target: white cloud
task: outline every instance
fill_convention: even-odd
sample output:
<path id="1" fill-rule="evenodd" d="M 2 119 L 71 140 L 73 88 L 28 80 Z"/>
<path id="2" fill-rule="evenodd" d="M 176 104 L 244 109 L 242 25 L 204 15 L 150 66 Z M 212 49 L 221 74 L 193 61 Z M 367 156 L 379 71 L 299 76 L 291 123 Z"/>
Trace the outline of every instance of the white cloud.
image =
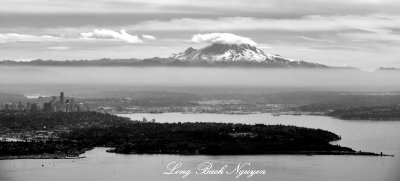
<path id="1" fill-rule="evenodd" d="M 71 47 L 61 46 L 55 46 L 51 47 L 47 47 L 47 49 L 52 50 L 69 50 L 70 48 Z"/>
<path id="2" fill-rule="evenodd" d="M 150 35 L 147 35 L 145 34 L 141 36 L 145 39 L 153 40 L 158 39 L 154 36 Z"/>
<path id="3" fill-rule="evenodd" d="M 210 33 L 206 34 L 195 34 L 191 39 L 192 42 L 201 43 L 201 42 L 212 43 L 217 43 L 236 44 L 249 44 L 254 45 L 258 44 L 249 38 L 245 37 L 244 37 L 229 33 Z"/>
<path id="4" fill-rule="evenodd" d="M 12 33 L 7 33 L 1 34 L 0 32 L 0 43 L 20 42 L 33 42 L 52 41 L 60 41 L 64 39 L 61 37 L 52 36 L 46 35 L 40 36 L 24 34 Z"/>
<path id="5" fill-rule="evenodd" d="M 400 25 L 400 16 L 388 15 L 380 15 L 358 16 L 354 15 L 336 16 L 330 16 L 313 15 L 290 19 L 272 19 L 264 18 L 242 17 L 227 17 L 212 19 L 184 18 L 174 19 L 166 21 L 152 20 L 139 23 L 128 28 L 133 30 L 170 31 L 235 31 L 258 30 L 290 31 L 298 32 L 321 31 L 359 30 L 372 31 L 387 28 L 398 28 Z"/>
<path id="6" fill-rule="evenodd" d="M 164 21 L 154 20 L 146 21 L 127 27 L 129 29 L 133 31 L 152 31 L 201 32 L 210 32 L 221 31 L 230 32 L 253 31 L 269 31 L 274 33 L 283 35 L 296 33 L 301 39 L 316 43 L 320 42 L 335 43 L 346 41 L 360 40 L 379 41 L 380 39 L 386 41 L 400 41 L 400 35 L 398 32 L 400 25 L 400 15 L 376 14 L 362 16 L 354 15 L 346 15 L 342 16 L 336 15 L 316 15 L 304 16 L 300 18 L 283 18 L 275 19 L 265 18 L 243 17 L 202 18 L 181 18 Z M 319 38 L 309 37 L 310 33 L 316 33 L 325 34 L 325 37 Z"/>
<path id="7" fill-rule="evenodd" d="M 348 39 L 350 39 L 354 42 L 377 41 L 385 41 L 396 42 L 400 42 L 400 34 L 397 34 L 389 32 L 380 32 L 376 33 L 346 33 L 338 34 Z"/>
<path id="8" fill-rule="evenodd" d="M 301 36 L 299 37 L 305 40 L 317 42 L 324 42 L 333 43 L 336 42 L 332 40 L 322 39 L 313 38 L 305 36 Z"/>
<path id="9" fill-rule="evenodd" d="M 36 35 L 16 33 L 0 33 L 0 43 L 2 44 L 6 43 L 21 42 L 77 42 L 109 40 L 120 41 L 133 44 L 144 43 L 137 35 L 132 35 L 128 33 L 123 29 L 118 32 L 106 29 L 95 29 L 92 31 L 84 33 L 77 32 L 77 30 L 63 29 L 53 29 L 50 31 L 44 31 L 44 32 L 53 35 Z M 156 38 L 155 36 L 143 34 L 142 37 L 149 40 L 155 40 Z M 70 30 L 67 36 L 62 35 L 65 31 Z M 53 50 L 57 49 L 57 46 L 47 48 Z M 26 29 L 26 31 L 30 31 L 32 29 Z M 58 50 L 63 49 L 60 47 L 58 47 Z"/>
<path id="10" fill-rule="evenodd" d="M 85 33 L 80 33 L 82 38 L 85 39 L 112 39 L 121 40 L 125 42 L 134 44 L 141 43 L 142 43 L 142 41 L 138 36 L 127 33 L 126 30 L 122 29 L 118 32 L 112 30 L 104 29 L 95 29 L 94 31 Z"/>

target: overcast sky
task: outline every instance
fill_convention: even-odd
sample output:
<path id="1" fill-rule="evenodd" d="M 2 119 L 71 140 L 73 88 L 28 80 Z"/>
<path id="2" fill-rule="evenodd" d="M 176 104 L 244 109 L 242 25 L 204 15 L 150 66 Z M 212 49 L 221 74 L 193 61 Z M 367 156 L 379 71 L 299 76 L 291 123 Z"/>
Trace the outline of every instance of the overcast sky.
<path id="1" fill-rule="evenodd" d="M 230 33 L 257 46 L 265 52 L 271 54 L 277 54 L 293 59 L 302 60 L 330 65 L 345 65 L 358 67 L 364 69 L 374 69 L 382 66 L 389 67 L 400 67 L 400 1 L 390 0 L 227 0 L 121 0 L 0 0 L 0 60 L 8 59 L 13 60 L 48 59 L 58 60 L 75 59 L 122 58 L 147 58 L 157 56 L 165 57 L 190 47 L 199 48 L 210 42 L 204 34 L 215 33 Z M 194 37 L 204 37 L 199 40 Z"/>

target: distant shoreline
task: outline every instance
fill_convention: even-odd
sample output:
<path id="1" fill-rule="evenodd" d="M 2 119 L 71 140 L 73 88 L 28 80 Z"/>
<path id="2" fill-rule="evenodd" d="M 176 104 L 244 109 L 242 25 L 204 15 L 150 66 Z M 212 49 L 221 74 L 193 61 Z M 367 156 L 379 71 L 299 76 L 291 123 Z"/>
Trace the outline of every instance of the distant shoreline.
<path id="1" fill-rule="evenodd" d="M 349 156 L 375 156 L 394 157 L 395 155 L 381 154 L 369 152 L 344 152 L 324 151 L 302 151 L 298 152 L 274 152 L 262 154 L 240 154 L 236 156 L 258 155 L 264 155 L 268 156 L 273 155 L 307 155 L 311 156 L 324 155 Z M 27 159 L 83 159 L 87 157 L 85 156 L 74 155 L 56 154 L 40 154 L 36 155 L 30 155 L 8 156 L 0 156 L 0 160 L 6 160 Z M 129 154 L 121 153 L 117 153 L 115 152 L 115 148 L 113 148 L 108 150 L 105 152 L 112 153 L 130 155 L 137 155 L 148 154 L 153 155 L 157 154 L 170 155 L 196 155 L 194 154 L 174 154 L 164 153 L 166 154 L 160 153 L 143 153 L 139 154 L 135 153 L 127 153 Z M 209 154 L 198 154 L 203 156 L 207 155 L 211 155 Z"/>
<path id="2" fill-rule="evenodd" d="M 377 153 L 360 151 L 356 152 L 340 151 L 305 151 L 291 152 L 283 151 L 281 152 L 274 152 L 259 154 L 220 154 L 223 155 L 238 155 L 242 156 L 251 155 L 308 155 L 312 156 L 321 155 L 345 155 L 364 156 L 388 156 L 393 157 L 396 155 L 391 155 L 382 153 L 382 154 Z M 152 154 L 174 155 L 220 155 L 218 154 L 180 154 L 160 153 L 139 153 L 141 154 L 135 153 L 119 153 L 115 151 L 115 148 L 114 148 L 106 151 L 106 152 L 111 153 L 123 154 L 130 155 Z"/>
<path id="3" fill-rule="evenodd" d="M 141 114 L 167 114 L 171 113 L 186 114 L 212 114 L 233 115 L 241 115 L 262 114 L 269 114 L 275 116 L 319 116 L 328 117 L 341 120 L 354 121 L 400 121 L 400 118 L 370 118 L 366 119 L 356 118 L 344 118 L 337 116 L 329 115 L 329 113 L 320 112 L 316 112 L 296 111 L 286 111 L 282 112 L 253 112 L 237 113 L 223 112 L 219 113 L 203 112 L 159 112 L 155 113 L 151 112 L 139 112 L 125 113 L 127 112 L 120 113 L 116 113 L 114 114 L 120 116 L 120 115 Z"/>
<path id="4" fill-rule="evenodd" d="M 79 159 L 86 158 L 78 155 L 67 155 L 69 156 L 62 154 L 39 154 L 37 155 L 27 155 L 9 156 L 0 156 L 0 160 L 6 160 L 23 159 Z"/>

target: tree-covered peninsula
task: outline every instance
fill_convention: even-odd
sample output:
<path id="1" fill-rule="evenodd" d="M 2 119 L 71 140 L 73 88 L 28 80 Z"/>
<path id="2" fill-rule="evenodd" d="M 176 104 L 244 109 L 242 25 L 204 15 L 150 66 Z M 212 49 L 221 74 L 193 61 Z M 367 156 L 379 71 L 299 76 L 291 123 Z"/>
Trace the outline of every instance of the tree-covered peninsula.
<path id="1" fill-rule="evenodd" d="M 125 118 L 112 115 L 93 112 L 59 113 L 51 113 L 39 112 L 35 113 L 21 112 L 0 112 L 0 119 L 1 135 L 19 135 L 19 141 L 12 142 L 1 140 L 0 145 L 0 157 L 6 158 L 11 156 L 24 158 L 31 154 L 33 159 L 37 155 L 46 155 L 37 158 L 46 158 L 52 154 L 51 158 L 77 156 L 85 151 L 94 147 L 102 146 L 113 147 L 109 151 L 118 153 L 155 154 L 186 154 L 226 155 L 249 154 L 344 154 L 373 155 L 373 153 L 357 152 L 349 148 L 330 144 L 330 142 L 340 140 L 340 136 L 325 130 L 307 128 L 292 126 L 255 124 L 257 125 L 219 123 L 147 123 L 130 121 Z"/>

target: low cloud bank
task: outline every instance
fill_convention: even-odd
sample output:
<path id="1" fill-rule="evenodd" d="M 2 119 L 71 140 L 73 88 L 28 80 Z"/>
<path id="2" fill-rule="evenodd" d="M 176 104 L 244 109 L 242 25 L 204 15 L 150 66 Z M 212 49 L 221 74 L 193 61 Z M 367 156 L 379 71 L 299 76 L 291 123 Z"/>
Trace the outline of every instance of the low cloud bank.
<path id="1" fill-rule="evenodd" d="M 29 66 L 23 67 L 19 66 L 15 67 L 2 66 L 0 69 L 0 85 L 13 84 L 35 84 L 70 84 L 105 85 L 126 86 L 142 85 L 177 86 L 223 86 L 246 87 L 310 87 L 340 90 L 353 90 L 349 88 L 357 88 L 364 91 L 387 87 L 397 88 L 394 90 L 400 90 L 400 71 L 376 72 L 367 72 L 355 70 L 331 70 L 309 69 L 276 69 L 254 68 L 192 68 L 186 67 L 182 68 L 176 67 L 49 67 Z"/>

